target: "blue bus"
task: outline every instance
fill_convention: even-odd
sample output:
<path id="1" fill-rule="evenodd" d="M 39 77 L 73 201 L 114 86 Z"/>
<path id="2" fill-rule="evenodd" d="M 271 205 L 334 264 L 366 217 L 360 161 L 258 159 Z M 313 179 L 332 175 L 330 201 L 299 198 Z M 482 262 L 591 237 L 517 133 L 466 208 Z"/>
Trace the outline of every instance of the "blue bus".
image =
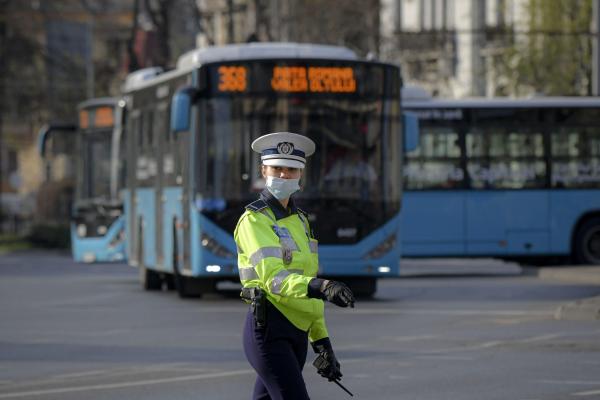
<path id="1" fill-rule="evenodd" d="M 398 247 L 404 127 L 416 145 L 416 118 L 403 117 L 400 108 L 400 70 L 394 65 L 360 60 L 351 50 L 342 47 L 284 43 L 253 43 L 192 50 L 179 59 L 175 70 L 164 72 L 157 68 L 146 69 L 132 73 L 125 82 L 127 150 L 123 155 L 128 161 L 126 189 L 124 193 L 129 264 L 139 267 L 141 283 L 146 290 L 160 290 L 164 285 L 176 289 L 181 297 L 198 296 L 214 289 L 219 281 L 239 282 L 236 249 L 232 233 L 245 205 L 253 201 L 264 187 L 260 172 L 260 157 L 249 148 L 252 141 L 262 134 L 278 131 L 301 132 L 316 142 L 317 149 L 306 169 L 304 179 L 306 189 L 297 195 L 298 203 L 309 212 L 320 246 L 321 275 L 345 280 L 363 295 L 375 293 L 377 278 L 397 275 L 400 252 Z"/>
<path id="2" fill-rule="evenodd" d="M 117 161 L 121 132 L 119 120 L 121 113 L 116 98 L 96 98 L 78 104 L 78 116 L 79 120 L 77 125 L 66 125 L 58 124 L 50 125 L 41 131 L 39 136 L 40 150 L 43 157 L 48 139 L 58 133 L 72 135 L 75 146 L 73 157 L 76 177 L 71 214 L 71 245 L 73 257 L 76 261 L 85 263 L 120 261 L 125 260 L 125 222 L 123 214 L 123 206 L 118 193 L 119 165 Z"/>
<path id="3" fill-rule="evenodd" d="M 577 263 L 600 264 L 600 98 L 582 98 L 476 99 L 454 100 L 434 99 L 418 90 L 406 90 L 402 106 L 419 116 L 420 133 L 418 149 L 406 154 L 404 166 L 404 204 L 402 220 L 402 252 L 405 257 L 457 256 L 489 256 L 512 259 L 572 257 Z"/>

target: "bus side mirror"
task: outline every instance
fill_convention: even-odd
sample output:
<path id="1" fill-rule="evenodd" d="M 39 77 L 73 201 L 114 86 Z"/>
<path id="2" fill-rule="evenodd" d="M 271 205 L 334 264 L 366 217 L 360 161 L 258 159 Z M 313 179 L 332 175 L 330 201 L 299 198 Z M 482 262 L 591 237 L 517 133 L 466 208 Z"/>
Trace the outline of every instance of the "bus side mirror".
<path id="1" fill-rule="evenodd" d="M 77 130 L 77 126 L 70 124 L 49 124 L 43 126 L 38 133 L 38 141 L 37 145 L 38 153 L 43 159 L 46 155 L 46 150 L 47 144 L 49 139 L 59 132 L 70 134 L 73 134 Z"/>
<path id="2" fill-rule="evenodd" d="M 404 145 L 404 151 L 409 152 L 414 151 L 418 147 L 419 141 L 419 121 L 418 116 L 414 113 L 407 112 L 403 113 Z"/>
<path id="3" fill-rule="evenodd" d="M 171 131 L 175 133 L 189 131 L 190 127 L 190 122 L 191 108 L 197 91 L 192 87 L 186 86 L 176 91 L 171 101 L 170 126 Z"/>

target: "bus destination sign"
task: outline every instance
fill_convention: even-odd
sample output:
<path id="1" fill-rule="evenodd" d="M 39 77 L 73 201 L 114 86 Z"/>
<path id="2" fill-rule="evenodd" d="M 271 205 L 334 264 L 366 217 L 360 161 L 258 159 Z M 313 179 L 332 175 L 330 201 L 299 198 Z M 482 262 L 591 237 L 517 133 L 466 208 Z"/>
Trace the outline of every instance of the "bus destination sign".
<path id="1" fill-rule="evenodd" d="M 79 126 L 81 129 L 96 128 L 102 128 L 111 127 L 114 123 L 113 108 L 109 106 L 100 106 L 102 107 L 91 108 L 84 110 L 79 110 Z"/>
<path id="2" fill-rule="evenodd" d="M 271 90 L 275 92 L 294 93 L 356 93 L 357 85 L 353 68 L 349 67 L 319 66 L 274 66 L 270 72 L 269 82 Z M 220 65 L 218 69 L 218 92 L 245 92 L 248 87 L 248 79 L 250 75 L 246 66 L 228 65 Z"/>
<path id="3" fill-rule="evenodd" d="M 299 67 L 275 66 L 273 70 L 271 81 L 271 87 L 274 91 L 281 92 L 303 92 L 326 93 L 354 93 L 356 90 L 356 81 L 354 77 L 353 69 L 349 67 Z"/>
<path id="4" fill-rule="evenodd" d="M 218 86 L 218 90 L 221 92 L 242 92 L 246 91 L 247 85 L 247 68 L 244 66 L 231 66 L 223 65 L 218 68 L 219 79 Z"/>

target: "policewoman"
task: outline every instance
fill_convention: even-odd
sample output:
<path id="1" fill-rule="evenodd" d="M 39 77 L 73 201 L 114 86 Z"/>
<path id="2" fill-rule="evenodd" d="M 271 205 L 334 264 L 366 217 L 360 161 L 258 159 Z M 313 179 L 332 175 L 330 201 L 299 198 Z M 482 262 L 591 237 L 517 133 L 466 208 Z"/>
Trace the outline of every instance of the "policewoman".
<path id="1" fill-rule="evenodd" d="M 261 136 L 252 143 L 252 149 L 261 154 L 261 170 L 267 186 L 257 200 L 249 204 L 237 224 L 234 235 L 238 250 L 238 264 L 241 282 L 243 286 L 241 297 L 251 304 L 244 326 L 243 344 L 246 357 L 258 374 L 253 391 L 253 399 L 291 400 L 310 399 L 301 373 L 306 360 L 309 339 L 315 352 L 325 357 L 328 362 L 318 373 L 331 381 L 341 378 L 340 366 L 333 351 L 324 319 L 324 299 L 342 307 L 354 306 L 354 297 L 349 288 L 340 282 L 316 278 L 318 267 L 318 247 L 305 213 L 297 207 L 292 196 L 298 190 L 307 157 L 315 152 L 315 144 L 311 139 L 295 133 L 279 132 Z"/>

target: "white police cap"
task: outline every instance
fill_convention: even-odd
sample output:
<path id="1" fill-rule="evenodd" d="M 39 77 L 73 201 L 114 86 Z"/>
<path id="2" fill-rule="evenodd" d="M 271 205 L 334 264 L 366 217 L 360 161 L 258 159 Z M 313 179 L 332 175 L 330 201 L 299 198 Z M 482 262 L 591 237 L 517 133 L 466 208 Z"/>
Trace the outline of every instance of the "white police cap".
<path id="1" fill-rule="evenodd" d="M 261 154 L 262 164 L 270 166 L 280 166 L 292 168 L 305 168 L 306 157 L 313 154 L 315 150 L 315 143 L 309 138 L 305 136 L 288 132 L 278 132 L 264 135 L 254 140 L 251 146 L 254 151 Z"/>

